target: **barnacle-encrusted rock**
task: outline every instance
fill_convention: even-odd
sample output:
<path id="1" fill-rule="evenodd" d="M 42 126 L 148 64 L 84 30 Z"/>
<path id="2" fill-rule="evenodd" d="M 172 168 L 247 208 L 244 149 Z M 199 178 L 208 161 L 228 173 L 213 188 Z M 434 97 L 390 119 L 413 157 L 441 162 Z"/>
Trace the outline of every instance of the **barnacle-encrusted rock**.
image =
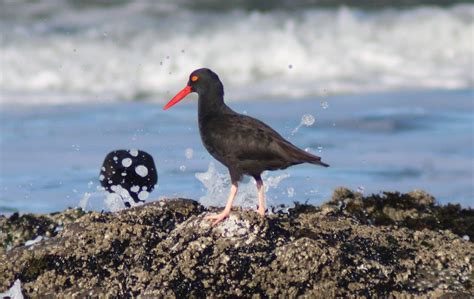
<path id="1" fill-rule="evenodd" d="M 215 227 L 203 219 L 210 210 L 191 200 L 180 199 L 155 202 L 115 213 L 82 212 L 45 240 L 30 246 L 25 246 L 19 241 L 10 244 L 8 249 L 0 254 L 0 292 L 8 289 L 16 279 L 21 279 L 24 294 L 32 297 L 57 296 L 63 297 L 103 295 L 117 297 L 141 296 L 148 297 L 273 297 L 305 297 L 309 298 L 329 296 L 387 297 L 391 295 L 399 297 L 423 296 L 428 297 L 473 295 L 473 243 L 461 237 L 473 233 L 459 226 L 473 227 L 473 211 L 455 206 L 437 206 L 431 196 L 422 192 L 405 194 L 389 193 L 364 197 L 347 189 L 338 189 L 329 203 L 319 207 L 297 204 L 286 213 L 278 213 L 262 218 L 252 211 L 235 210 L 228 219 Z M 15 234 L 15 226 L 7 224 L 17 220 L 3 217 L 0 221 L 2 231 Z M 25 215 L 34 223 L 39 219 L 50 219 L 48 215 L 43 216 Z M 16 241 L 34 238 L 35 234 Z M 58 224 L 52 220 L 51 228 Z"/>

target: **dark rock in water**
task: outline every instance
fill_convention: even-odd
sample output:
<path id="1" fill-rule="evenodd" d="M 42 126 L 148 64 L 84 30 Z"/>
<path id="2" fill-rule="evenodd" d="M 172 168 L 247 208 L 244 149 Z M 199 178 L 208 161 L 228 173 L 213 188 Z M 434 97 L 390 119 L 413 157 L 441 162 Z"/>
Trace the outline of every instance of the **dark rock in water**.
<path id="1" fill-rule="evenodd" d="M 426 218 L 429 213 L 427 208 L 416 209 L 416 214 L 407 203 L 433 208 L 434 202 L 426 193 L 397 194 L 365 197 L 346 189 L 337 189 L 332 201 L 320 207 L 297 205 L 286 214 L 280 213 L 261 218 L 253 211 L 235 210 L 227 220 L 215 227 L 202 219 L 209 210 L 194 201 L 182 199 L 154 202 L 115 213 L 89 212 L 66 226 L 56 236 L 28 247 L 18 246 L 0 254 L 0 291 L 8 289 L 17 278 L 21 280 L 24 294 L 33 297 L 57 296 L 68 297 L 104 296 L 123 297 L 137 296 L 166 298 L 199 297 L 308 297 L 406 297 L 473 296 L 473 262 L 474 244 L 451 232 L 449 227 L 440 228 L 433 225 L 431 221 L 418 221 L 414 227 L 406 219 Z M 472 225 L 472 209 L 460 209 L 457 214 L 468 225 Z M 387 210 L 378 207 L 377 200 L 387 200 L 391 197 L 393 204 L 385 203 Z M 3 231 L 8 220 L 0 218 Z M 444 213 L 433 212 L 432 217 L 438 217 Z M 405 206 L 396 200 L 407 201 Z M 446 227 L 448 222 L 440 220 Z"/>
<path id="2" fill-rule="evenodd" d="M 126 198 L 132 198 L 135 203 L 144 202 L 150 192 L 152 192 L 158 180 L 157 170 L 152 156 L 144 151 L 138 150 L 116 150 L 109 153 L 104 160 L 99 177 L 101 184 L 107 191 L 119 194 L 123 199 L 126 206 L 130 208 L 130 204 Z M 126 189 L 126 196 L 122 195 Z"/>
<path id="3" fill-rule="evenodd" d="M 401 226 L 416 230 L 428 229 L 433 230 L 444 230 L 448 229 L 461 236 L 468 236 L 470 240 L 474 240 L 474 210 L 470 209 L 464 209 L 458 204 L 450 204 L 443 206 L 436 204 L 434 197 L 424 191 L 418 190 L 403 194 L 396 192 L 385 192 L 364 197 L 360 193 L 344 188 L 339 188 L 335 190 L 331 201 L 323 205 L 323 208 L 336 208 L 338 214 L 354 217 L 362 224 L 385 225 L 394 225 Z"/>

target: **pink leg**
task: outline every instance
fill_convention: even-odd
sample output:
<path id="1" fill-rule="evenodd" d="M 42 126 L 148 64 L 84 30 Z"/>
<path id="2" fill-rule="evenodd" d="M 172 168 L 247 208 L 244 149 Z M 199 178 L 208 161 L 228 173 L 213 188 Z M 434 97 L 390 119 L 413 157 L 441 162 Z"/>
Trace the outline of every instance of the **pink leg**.
<path id="1" fill-rule="evenodd" d="M 259 204 L 257 212 L 263 217 L 265 214 L 265 192 L 262 179 L 261 178 L 257 178 L 256 181 L 257 185 L 258 195 Z"/>
<path id="2" fill-rule="evenodd" d="M 213 220 L 215 221 L 211 224 L 214 226 L 229 216 L 232 207 L 233 201 L 237 193 L 238 187 L 237 183 L 233 183 L 231 187 L 231 188 L 227 203 L 224 210 L 220 213 L 215 215 L 206 216 L 205 219 L 209 220 Z"/>

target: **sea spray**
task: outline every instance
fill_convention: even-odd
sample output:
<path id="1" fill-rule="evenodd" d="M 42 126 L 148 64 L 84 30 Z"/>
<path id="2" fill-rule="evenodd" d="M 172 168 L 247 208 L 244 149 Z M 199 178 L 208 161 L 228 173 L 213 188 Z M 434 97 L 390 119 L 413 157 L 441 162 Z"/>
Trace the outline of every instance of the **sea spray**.
<path id="1" fill-rule="evenodd" d="M 308 127 L 313 125 L 315 122 L 315 117 L 312 115 L 308 113 L 306 114 L 305 114 L 301 117 L 300 124 L 291 132 L 291 136 L 292 136 L 297 133 L 299 129 L 303 126 L 304 126 Z"/>
<path id="2" fill-rule="evenodd" d="M 10 289 L 3 293 L 0 293 L 0 297 L 3 298 L 19 299 L 23 299 L 24 297 L 22 293 L 21 286 L 21 282 L 18 278 L 14 283 L 12 287 Z"/>
<path id="3" fill-rule="evenodd" d="M 206 194 L 199 198 L 200 203 L 206 206 L 224 206 L 226 203 L 231 183 L 230 177 L 228 173 L 221 173 L 215 166 L 214 162 L 210 162 L 207 171 L 202 173 L 196 173 L 195 176 L 204 186 Z M 240 206 L 244 208 L 248 208 L 253 209 L 257 208 L 258 202 L 257 188 L 254 179 L 247 181 L 239 182 L 239 187 L 237 195 L 234 201 L 234 206 Z M 274 176 L 270 176 L 267 172 L 263 172 L 262 178 L 264 183 L 265 193 L 271 188 L 277 188 L 281 181 L 289 177 L 290 175 L 286 173 Z M 268 207 L 274 204 L 274 199 L 267 195 L 266 198 L 266 203 Z"/>
<path id="4" fill-rule="evenodd" d="M 37 104 L 106 101 L 135 100 L 139 99 L 162 100 L 168 90 L 177 90 L 193 68 L 211 65 L 218 70 L 226 86 L 226 92 L 232 100 L 267 97 L 294 98 L 324 94 L 383 91 L 398 89 L 419 89 L 436 87 L 440 89 L 469 88 L 473 85 L 472 64 L 472 33 L 474 6 L 466 4 L 446 7 L 436 6 L 415 6 L 409 9 L 377 8 L 367 10 L 345 7 L 327 9 L 313 5 L 284 10 L 279 9 L 259 12 L 257 8 L 231 11 L 184 6 L 180 1 L 159 5 L 152 1 L 115 1 L 124 5 L 89 5 L 78 14 L 68 1 L 41 1 L 41 5 L 33 5 L 28 1 L 4 1 L 0 15 L 2 74 L 0 80 L 3 96 L 1 100 L 10 103 Z M 181 21 L 185 14 L 186 22 Z"/>
<path id="5" fill-rule="evenodd" d="M 91 197 L 91 193 L 89 192 L 85 192 L 83 196 L 79 202 L 78 205 L 78 207 L 85 211 L 88 210 L 88 206 L 90 197 Z"/>

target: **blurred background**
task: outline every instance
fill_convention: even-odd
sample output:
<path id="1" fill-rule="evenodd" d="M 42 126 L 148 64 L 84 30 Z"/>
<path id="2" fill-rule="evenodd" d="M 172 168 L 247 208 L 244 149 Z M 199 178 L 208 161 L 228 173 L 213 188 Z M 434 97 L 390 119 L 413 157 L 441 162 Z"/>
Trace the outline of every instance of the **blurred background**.
<path id="1" fill-rule="evenodd" d="M 177 196 L 199 199 L 205 204 L 224 205 L 230 181 L 224 168 L 207 153 L 201 144 L 197 126 L 196 96 L 191 96 L 167 112 L 162 111 L 162 105 L 186 84 L 189 73 L 196 68 L 207 67 L 218 73 L 225 86 L 226 100 L 234 110 L 260 118 L 298 146 L 323 157 L 333 167 L 326 169 L 305 165 L 266 174 L 270 204 L 291 204 L 296 201 L 318 204 L 328 199 L 336 186 L 346 186 L 364 193 L 425 189 L 442 202 L 474 206 L 474 5 L 467 1 L 328 1 L 252 1 L 183 0 L 175 1 L 40 1 L 0 0 L 0 77 L 1 99 L 0 122 L 0 212 L 48 212 L 79 205 L 91 209 L 108 208 L 98 187 L 100 166 L 106 154 L 112 150 L 136 148 L 149 152 L 156 160 L 160 184 L 149 199 Z M 238 203 L 251 208 L 256 204 L 254 180 L 244 181 Z"/>

